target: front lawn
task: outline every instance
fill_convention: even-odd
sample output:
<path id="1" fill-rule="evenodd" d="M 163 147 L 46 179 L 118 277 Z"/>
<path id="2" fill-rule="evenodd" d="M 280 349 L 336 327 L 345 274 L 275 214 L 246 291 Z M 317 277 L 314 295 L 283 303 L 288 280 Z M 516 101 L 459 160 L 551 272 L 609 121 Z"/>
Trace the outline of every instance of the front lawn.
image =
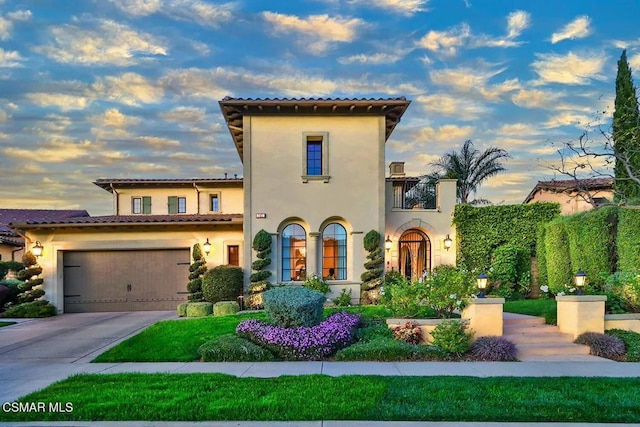
<path id="1" fill-rule="evenodd" d="M 0 321 L 0 327 L 8 326 L 18 323 L 16 322 L 4 321 Z"/>
<path id="2" fill-rule="evenodd" d="M 547 324 L 556 325 L 557 323 L 557 302 L 553 299 L 531 299 L 529 300 L 525 300 L 509 301 L 505 302 L 503 310 L 507 312 L 533 316 L 544 317 Z"/>
<path id="3" fill-rule="evenodd" d="M 448 421 L 640 423 L 640 378 L 602 378 L 418 377 L 349 376 L 333 377 L 318 375 L 271 378 L 242 378 L 221 374 L 130 374 L 78 375 L 24 397 L 21 402 L 60 402 L 73 404 L 73 412 L 0 413 L 0 421 L 161 421 L 268 420 L 274 421 L 315 420 L 395 420 Z"/>

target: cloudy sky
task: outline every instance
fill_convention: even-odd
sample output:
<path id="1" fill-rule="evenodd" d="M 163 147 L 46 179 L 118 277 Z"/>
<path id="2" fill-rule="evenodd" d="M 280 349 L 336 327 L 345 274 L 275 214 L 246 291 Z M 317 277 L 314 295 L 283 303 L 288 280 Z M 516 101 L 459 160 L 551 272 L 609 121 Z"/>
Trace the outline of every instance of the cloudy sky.
<path id="1" fill-rule="evenodd" d="M 625 0 L 594 1 L 438 0 L 241 0 L 228 2 L 201 0 L 0 0 L 0 206 L 6 208 L 84 208 L 94 215 L 112 214 L 111 195 L 91 183 L 98 178 L 214 178 L 241 172 L 241 164 L 216 102 L 224 97 L 406 97 L 413 102 L 387 144 L 387 161 L 405 161 L 408 173 L 425 173 L 429 162 L 471 138 L 480 150 L 493 145 L 508 150 L 512 157 L 506 164 L 509 171 L 486 183 L 478 195 L 497 203 L 520 203 L 538 180 L 554 178 L 547 164 L 557 161 L 554 144 L 578 138 L 586 125 L 593 124 L 597 113 L 612 110 L 616 69 L 622 49 L 626 47 L 633 71 L 640 69 L 640 2 Z"/>

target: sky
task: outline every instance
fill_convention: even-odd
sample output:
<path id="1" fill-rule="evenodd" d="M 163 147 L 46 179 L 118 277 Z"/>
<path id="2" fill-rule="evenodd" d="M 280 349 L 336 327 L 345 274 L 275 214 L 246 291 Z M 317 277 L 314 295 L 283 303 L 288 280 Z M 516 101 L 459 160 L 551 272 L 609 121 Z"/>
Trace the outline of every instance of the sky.
<path id="1" fill-rule="evenodd" d="M 640 0 L 540 0 L 536 1 L 498 0 L 250 0 L 0 0 L 0 208 L 86 209 L 93 215 L 112 215 L 111 195 L 91 183 L 99 178 L 218 178 L 242 174 L 242 166 L 217 102 L 224 97 L 406 97 L 412 103 L 386 144 L 386 162 L 405 161 L 407 174 L 418 175 L 429 172 L 429 163 L 471 139 L 479 150 L 497 146 L 508 151 L 507 170 L 484 183 L 477 195 L 499 205 L 521 203 L 538 180 L 563 179 L 549 167 L 558 162 L 557 148 L 567 141 L 577 141 L 584 129 L 599 124 L 607 127 L 613 108 L 617 62 L 625 48 L 636 80 L 640 64 Z"/>

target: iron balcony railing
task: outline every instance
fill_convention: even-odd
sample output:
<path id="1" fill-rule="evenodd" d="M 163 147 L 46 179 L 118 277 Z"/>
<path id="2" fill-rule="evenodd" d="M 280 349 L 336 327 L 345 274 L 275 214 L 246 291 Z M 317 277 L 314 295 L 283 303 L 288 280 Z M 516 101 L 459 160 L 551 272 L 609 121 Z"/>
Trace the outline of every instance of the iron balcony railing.
<path id="1" fill-rule="evenodd" d="M 397 181 L 393 183 L 393 208 L 400 209 L 436 209 L 436 183 L 426 180 L 405 180 L 401 181 Z"/>

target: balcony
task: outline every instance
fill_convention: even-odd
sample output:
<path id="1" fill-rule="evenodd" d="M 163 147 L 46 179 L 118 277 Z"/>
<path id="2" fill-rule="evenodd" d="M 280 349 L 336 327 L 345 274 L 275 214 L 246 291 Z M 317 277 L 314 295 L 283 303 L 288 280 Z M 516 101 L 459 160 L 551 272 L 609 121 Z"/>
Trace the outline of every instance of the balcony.
<path id="1" fill-rule="evenodd" d="M 399 179 L 393 179 L 392 184 L 393 197 L 392 208 L 397 209 L 414 210 L 412 209 L 435 210 L 437 207 L 437 201 L 436 182 L 425 178 L 410 177 Z"/>

